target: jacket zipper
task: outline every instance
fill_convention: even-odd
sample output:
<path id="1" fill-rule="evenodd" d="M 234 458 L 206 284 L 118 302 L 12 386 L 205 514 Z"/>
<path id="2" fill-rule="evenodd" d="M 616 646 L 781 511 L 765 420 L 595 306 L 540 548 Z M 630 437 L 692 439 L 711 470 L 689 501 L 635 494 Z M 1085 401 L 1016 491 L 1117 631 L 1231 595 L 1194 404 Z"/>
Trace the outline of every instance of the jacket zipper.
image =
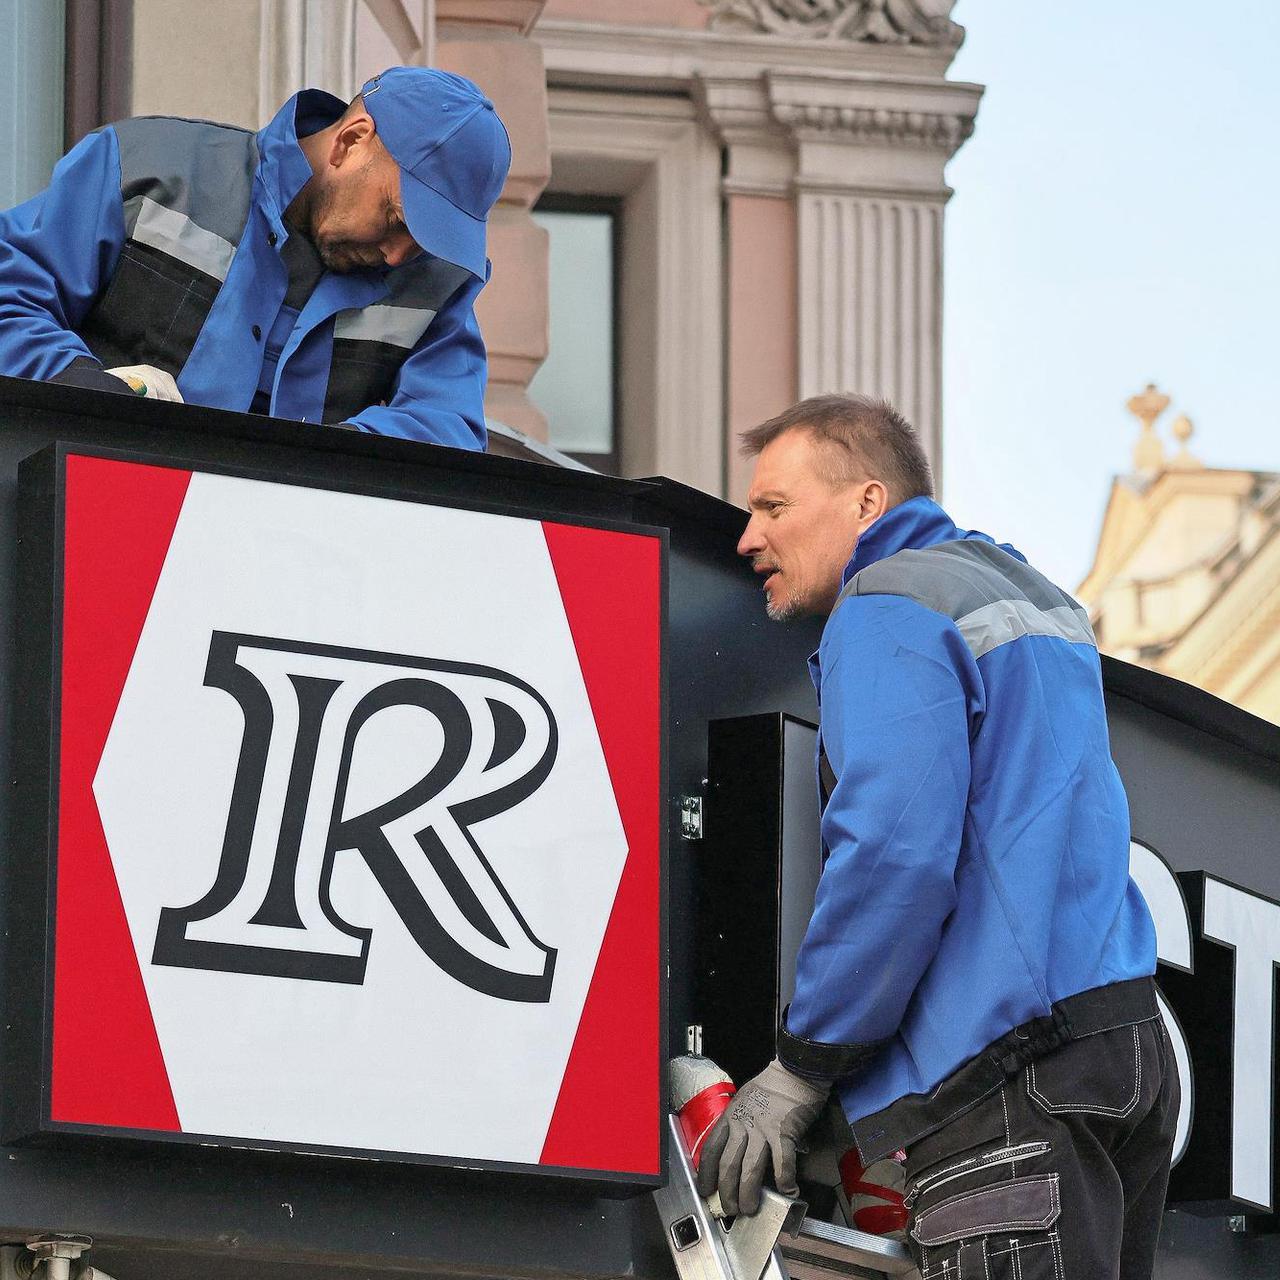
<path id="1" fill-rule="evenodd" d="M 943 1184 L 981 1169 L 1025 1159 L 1049 1151 L 1051 1143 L 1044 1141 L 1038 1141 L 1000 1149 L 981 1157 L 975 1157 L 944 1169 L 919 1181 L 904 1200 L 904 1207 L 910 1209 L 925 1190 Z"/>

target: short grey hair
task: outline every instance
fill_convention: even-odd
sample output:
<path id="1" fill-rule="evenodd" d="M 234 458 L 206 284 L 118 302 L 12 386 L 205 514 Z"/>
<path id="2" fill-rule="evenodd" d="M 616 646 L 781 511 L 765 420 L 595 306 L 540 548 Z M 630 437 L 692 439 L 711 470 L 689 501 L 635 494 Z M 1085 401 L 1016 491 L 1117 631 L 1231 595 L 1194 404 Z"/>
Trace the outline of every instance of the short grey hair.
<path id="1" fill-rule="evenodd" d="M 826 447 L 823 451 L 831 465 L 824 467 L 824 478 L 836 488 L 866 478 L 883 482 L 894 506 L 915 496 L 934 497 L 933 471 L 915 430 L 888 401 L 856 394 L 826 394 L 805 399 L 775 417 L 741 434 L 742 450 L 745 455 L 757 455 L 776 438 L 792 430 L 803 430 Z"/>

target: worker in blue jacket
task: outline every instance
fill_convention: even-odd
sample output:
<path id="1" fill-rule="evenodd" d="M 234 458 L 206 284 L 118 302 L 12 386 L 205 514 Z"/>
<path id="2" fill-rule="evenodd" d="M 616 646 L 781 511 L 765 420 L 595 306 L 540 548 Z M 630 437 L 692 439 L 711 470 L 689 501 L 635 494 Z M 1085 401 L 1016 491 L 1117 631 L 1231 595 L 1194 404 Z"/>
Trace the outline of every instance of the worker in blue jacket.
<path id="1" fill-rule="evenodd" d="M 925 1277 L 1089 1278 L 1151 1276 L 1179 1102 L 1177 1071 L 1156 1002 L 1154 924 L 1128 869 L 1128 805 L 1109 750 L 1098 653 L 1086 612 L 1009 547 L 957 527 L 933 500 L 930 469 L 913 429 L 886 403 L 848 395 L 808 400 L 743 436 L 757 461 L 749 498 L 751 517 L 738 549 L 762 576 L 769 617 L 829 614 L 811 669 L 820 704 L 819 783 L 825 865 L 797 963 L 794 998 L 779 1027 L 775 1061 L 743 1088 L 708 1140 L 699 1174 L 704 1195 L 717 1187 L 726 1211 L 753 1212 L 769 1164 L 780 1189 L 795 1190 L 795 1146 L 835 1088 L 865 1165 L 905 1149 L 910 1246 Z"/>
<path id="2" fill-rule="evenodd" d="M 472 307 L 491 269 L 485 255 L 486 217 L 503 186 L 511 158 L 508 137 L 489 100 L 469 80 L 434 69 L 396 67 L 370 79 L 351 105 L 317 89 L 300 92 L 258 133 L 203 121 L 158 117 L 128 119 L 87 136 L 57 166 L 48 190 L 0 216 L 0 374 L 152 396 L 483 450 L 486 356 Z"/>

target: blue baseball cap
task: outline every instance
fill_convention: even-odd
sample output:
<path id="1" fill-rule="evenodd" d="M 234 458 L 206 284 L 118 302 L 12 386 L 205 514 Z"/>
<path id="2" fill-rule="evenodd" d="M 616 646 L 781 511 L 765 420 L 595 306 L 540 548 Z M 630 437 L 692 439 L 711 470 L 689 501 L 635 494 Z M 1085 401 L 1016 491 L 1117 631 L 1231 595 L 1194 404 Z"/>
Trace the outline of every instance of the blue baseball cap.
<path id="1" fill-rule="evenodd" d="M 428 253 L 459 265 L 481 278 L 485 276 L 487 216 L 506 180 L 511 158 L 509 137 L 492 104 L 471 80 L 438 69 L 400 66 L 383 71 L 365 83 L 361 92 L 379 137 L 401 170 L 401 196 L 406 226 L 416 243 Z"/>

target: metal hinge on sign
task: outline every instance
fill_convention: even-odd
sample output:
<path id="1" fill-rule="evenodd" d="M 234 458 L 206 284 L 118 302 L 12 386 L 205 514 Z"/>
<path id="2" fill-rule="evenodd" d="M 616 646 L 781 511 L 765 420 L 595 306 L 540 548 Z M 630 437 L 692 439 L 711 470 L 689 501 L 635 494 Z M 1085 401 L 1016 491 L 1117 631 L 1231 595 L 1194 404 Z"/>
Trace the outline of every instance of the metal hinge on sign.
<path id="1" fill-rule="evenodd" d="M 686 1029 L 686 1050 L 689 1054 L 701 1056 L 703 1051 L 703 1026 L 699 1024 L 687 1024 Z"/>
<path id="2" fill-rule="evenodd" d="M 683 796 L 680 803 L 681 834 L 684 839 L 691 840 L 700 840 L 703 836 L 703 801 L 701 796 Z"/>

